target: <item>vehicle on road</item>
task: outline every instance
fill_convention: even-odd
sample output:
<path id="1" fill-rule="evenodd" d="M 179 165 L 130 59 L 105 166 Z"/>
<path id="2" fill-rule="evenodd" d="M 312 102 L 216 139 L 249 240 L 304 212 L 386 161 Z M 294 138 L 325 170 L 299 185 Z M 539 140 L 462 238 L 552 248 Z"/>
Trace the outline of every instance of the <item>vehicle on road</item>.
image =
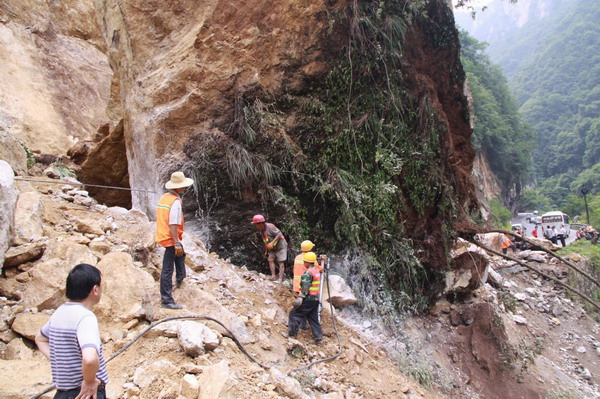
<path id="1" fill-rule="evenodd" d="M 512 230 L 516 230 L 520 232 L 521 233 L 523 233 L 524 229 L 522 224 L 512 224 L 511 226 Z"/>
<path id="2" fill-rule="evenodd" d="M 569 223 L 570 219 L 568 215 L 560 211 L 554 211 L 545 213 L 541 217 L 541 223 L 544 228 L 547 228 L 547 226 L 553 226 L 557 231 L 562 224 L 566 231 L 566 237 L 569 237 L 570 233 L 570 225 Z"/>

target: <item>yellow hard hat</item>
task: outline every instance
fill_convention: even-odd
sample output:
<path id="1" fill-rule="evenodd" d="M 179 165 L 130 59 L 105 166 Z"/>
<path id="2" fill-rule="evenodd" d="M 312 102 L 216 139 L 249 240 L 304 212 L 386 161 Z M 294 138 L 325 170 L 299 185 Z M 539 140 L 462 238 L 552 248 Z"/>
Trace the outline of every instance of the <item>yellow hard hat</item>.
<path id="1" fill-rule="evenodd" d="M 313 263 L 316 261 L 317 257 L 317 255 L 313 252 L 306 252 L 303 257 L 303 260 L 304 262 Z"/>
<path id="2" fill-rule="evenodd" d="M 301 243 L 301 251 L 303 252 L 307 252 L 312 250 L 315 245 L 311 241 L 307 240 L 306 240 Z"/>

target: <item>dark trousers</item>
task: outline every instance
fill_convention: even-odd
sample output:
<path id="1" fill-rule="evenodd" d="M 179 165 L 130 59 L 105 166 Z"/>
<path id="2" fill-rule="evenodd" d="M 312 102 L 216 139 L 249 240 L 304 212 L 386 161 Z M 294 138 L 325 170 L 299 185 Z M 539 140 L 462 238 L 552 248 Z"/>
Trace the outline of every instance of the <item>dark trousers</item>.
<path id="1" fill-rule="evenodd" d="M 291 338 L 297 335 L 299 327 L 304 324 L 307 320 L 310 325 L 314 338 L 319 340 L 323 338 L 322 329 L 318 319 L 319 305 L 319 301 L 312 299 L 304 299 L 301 305 L 290 312 L 288 323 L 288 334 Z"/>
<path id="2" fill-rule="evenodd" d="M 558 241 L 559 239 L 563 248 L 564 246 L 565 248 L 566 244 L 564 235 L 560 234 L 558 234 L 557 237 Z"/>
<path id="3" fill-rule="evenodd" d="M 79 393 L 80 392 L 80 388 L 75 388 L 75 389 L 63 391 L 61 390 L 57 390 L 56 395 L 55 393 L 54 399 L 75 399 Z M 104 385 L 102 385 L 98 388 L 97 395 L 97 399 L 105 399 L 106 395 Z"/>
<path id="4" fill-rule="evenodd" d="M 160 282 L 160 291 L 162 303 L 166 304 L 175 302 L 172 295 L 172 288 L 173 284 L 172 282 L 173 270 L 175 269 L 177 282 L 182 282 L 186 276 L 185 265 L 185 254 L 180 257 L 175 256 L 175 246 L 165 247 Z"/>

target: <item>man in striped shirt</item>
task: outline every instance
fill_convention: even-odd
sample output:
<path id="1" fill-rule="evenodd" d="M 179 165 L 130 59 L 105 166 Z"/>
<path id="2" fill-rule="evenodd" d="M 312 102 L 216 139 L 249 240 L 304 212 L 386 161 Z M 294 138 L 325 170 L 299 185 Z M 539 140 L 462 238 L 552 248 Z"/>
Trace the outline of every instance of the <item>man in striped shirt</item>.
<path id="1" fill-rule="evenodd" d="M 36 336 L 35 340 L 40 350 L 51 362 L 51 367 L 54 383 L 57 389 L 54 399 L 106 399 L 105 386 L 108 381 L 108 376 L 102 349 L 97 319 L 95 315 L 91 310 L 100 300 L 102 294 L 101 283 L 101 272 L 95 267 L 88 264 L 79 264 L 69 272 L 66 283 L 66 295 L 69 301 L 58 308 Z"/>

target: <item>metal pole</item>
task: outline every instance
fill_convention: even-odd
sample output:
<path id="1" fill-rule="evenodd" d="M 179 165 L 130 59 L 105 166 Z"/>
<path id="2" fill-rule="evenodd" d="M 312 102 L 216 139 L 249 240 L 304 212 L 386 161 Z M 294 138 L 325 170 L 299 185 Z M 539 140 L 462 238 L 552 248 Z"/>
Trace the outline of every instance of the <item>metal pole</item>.
<path id="1" fill-rule="evenodd" d="M 328 269 L 329 269 L 329 257 L 328 257 L 325 262 L 325 267 L 322 274 L 321 275 L 319 298 L 319 302 L 318 317 L 319 325 L 321 322 L 321 317 L 323 294 L 324 282 L 326 281 Z M 328 290 L 328 294 L 330 297 L 330 293 Z"/>
<path id="2" fill-rule="evenodd" d="M 582 193 L 584 197 L 584 201 L 586 213 L 586 224 L 590 224 L 589 210 L 588 208 L 587 199 L 587 195 L 589 191 L 586 187 L 584 187 L 581 189 L 581 193 Z"/>

